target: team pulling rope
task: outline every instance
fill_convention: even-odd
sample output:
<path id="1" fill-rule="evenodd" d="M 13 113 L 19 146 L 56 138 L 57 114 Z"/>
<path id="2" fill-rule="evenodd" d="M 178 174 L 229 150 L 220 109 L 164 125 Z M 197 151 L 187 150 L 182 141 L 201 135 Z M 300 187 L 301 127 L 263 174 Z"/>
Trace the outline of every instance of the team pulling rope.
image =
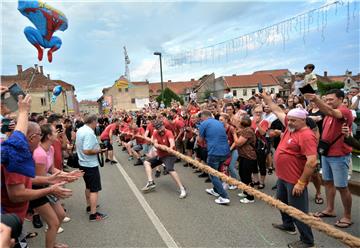
<path id="1" fill-rule="evenodd" d="M 157 149 L 163 150 L 193 165 L 202 171 L 217 177 L 224 182 L 228 183 L 230 185 L 235 185 L 239 189 L 243 190 L 257 198 L 276 208 L 294 218 L 306 224 L 319 231 L 324 233 L 329 236 L 339 240 L 343 243 L 351 247 L 360 247 L 360 239 L 352 235 L 345 232 L 341 231 L 330 225 L 322 221 L 315 217 L 305 213 L 276 199 L 249 186 L 214 169 L 209 166 L 198 161 L 192 158 L 163 145 L 153 144 Z M 142 138 L 149 142 L 153 143 L 151 139 L 142 137 L 144 136 L 134 135 L 140 138 Z"/>

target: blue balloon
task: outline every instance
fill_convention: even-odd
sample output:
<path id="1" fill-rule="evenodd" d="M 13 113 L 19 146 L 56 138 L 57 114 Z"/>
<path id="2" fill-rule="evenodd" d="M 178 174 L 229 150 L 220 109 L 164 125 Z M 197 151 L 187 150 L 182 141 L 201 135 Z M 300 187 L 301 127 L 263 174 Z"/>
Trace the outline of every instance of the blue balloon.
<path id="1" fill-rule="evenodd" d="M 53 90 L 52 103 L 55 103 L 57 96 L 59 96 L 63 90 L 62 86 L 58 85 L 56 86 L 55 86 Z"/>

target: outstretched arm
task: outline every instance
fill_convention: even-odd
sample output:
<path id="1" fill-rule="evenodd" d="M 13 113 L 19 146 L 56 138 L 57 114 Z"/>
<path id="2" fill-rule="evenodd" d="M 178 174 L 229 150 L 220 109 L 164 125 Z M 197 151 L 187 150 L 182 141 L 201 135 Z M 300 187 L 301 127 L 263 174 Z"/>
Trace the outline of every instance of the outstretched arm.
<path id="1" fill-rule="evenodd" d="M 262 93 L 262 97 L 265 103 L 269 106 L 272 111 L 278 118 L 285 127 L 285 119 L 286 115 L 281 108 L 272 101 L 271 96 L 264 92 Z"/>

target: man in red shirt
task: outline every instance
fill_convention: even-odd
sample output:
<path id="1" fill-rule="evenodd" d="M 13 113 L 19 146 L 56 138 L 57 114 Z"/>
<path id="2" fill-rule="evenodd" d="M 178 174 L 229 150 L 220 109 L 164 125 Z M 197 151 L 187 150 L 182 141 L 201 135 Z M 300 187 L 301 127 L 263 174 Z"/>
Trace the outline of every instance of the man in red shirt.
<path id="1" fill-rule="evenodd" d="M 322 154 L 321 158 L 322 166 L 322 177 L 324 181 L 325 188 L 327 199 L 327 207 L 321 212 L 316 213 L 315 216 L 320 217 L 335 217 L 334 200 L 335 202 L 336 189 L 339 190 L 344 209 L 344 216 L 336 222 L 335 225 L 340 228 L 346 228 L 352 225 L 351 216 L 352 197 L 348 187 L 348 170 L 351 157 L 352 148 L 345 143 L 344 142 L 344 137 L 342 133 L 342 127 L 345 126 L 351 128 L 353 120 L 351 112 L 348 108 L 342 105 L 342 102 L 344 98 L 344 92 L 338 89 L 332 89 L 326 94 L 324 103 L 316 94 L 305 94 L 305 97 L 316 104 L 322 113 L 326 115 L 323 122 L 323 130 L 321 140 L 325 141 L 331 146 L 326 154 Z"/>
<path id="2" fill-rule="evenodd" d="M 187 194 L 183 185 L 181 182 L 179 177 L 177 173 L 174 169 L 174 165 L 176 160 L 176 157 L 160 149 L 157 149 L 157 157 L 151 158 L 148 160 L 144 161 L 144 166 L 148 181 L 142 191 L 147 192 L 154 189 L 156 186 L 152 177 L 152 169 L 164 163 L 166 169 L 179 188 L 180 192 L 179 198 L 181 199 L 185 198 Z M 152 138 L 154 143 L 155 147 L 159 144 L 160 145 L 164 145 L 171 148 L 171 149 L 175 150 L 175 144 L 174 137 L 171 131 L 165 129 L 164 124 L 159 120 L 155 125 L 155 131 Z"/>
<path id="3" fill-rule="evenodd" d="M 289 111 L 287 115 L 272 101 L 271 97 L 264 92 L 262 95 L 265 102 L 277 116 L 286 128 L 275 154 L 276 173 L 278 177 L 277 186 L 277 198 L 283 202 L 300 210 L 307 213 L 309 209 L 307 185 L 312 175 L 317 163 L 317 140 L 312 130 L 306 126 L 306 120 L 307 112 L 302 109 L 293 109 Z M 302 222 L 295 219 L 286 214 L 281 212 L 283 224 L 273 224 L 273 227 L 291 234 L 296 234 L 295 223 L 300 233 L 300 240 L 289 244 L 288 247 L 314 247 L 314 240 L 311 228 Z"/>
<path id="4" fill-rule="evenodd" d="M 140 153 L 143 149 L 143 145 L 147 143 L 146 142 L 143 138 L 137 137 L 139 135 L 143 137 L 144 137 L 145 131 L 143 127 L 139 127 L 134 123 L 132 123 L 130 128 L 132 136 L 131 138 L 133 142 L 129 142 L 133 144 L 129 144 L 128 147 L 129 155 L 134 157 L 137 159 L 134 164 L 134 166 L 144 165 L 143 164 L 143 162 L 142 162 Z"/>
<path id="5" fill-rule="evenodd" d="M 105 162 L 109 162 L 112 164 L 117 164 L 117 162 L 113 160 L 113 136 L 115 132 L 115 130 L 119 128 L 120 120 L 118 119 L 114 119 L 112 124 L 108 125 L 101 134 L 100 137 L 101 143 L 102 141 L 105 145 L 105 148 L 107 148 L 107 151 L 105 152 L 106 158 Z"/>

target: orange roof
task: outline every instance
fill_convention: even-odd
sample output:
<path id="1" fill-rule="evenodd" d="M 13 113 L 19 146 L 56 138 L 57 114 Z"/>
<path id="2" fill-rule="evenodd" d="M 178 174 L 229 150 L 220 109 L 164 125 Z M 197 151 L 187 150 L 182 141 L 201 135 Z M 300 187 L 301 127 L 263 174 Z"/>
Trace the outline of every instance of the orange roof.
<path id="1" fill-rule="evenodd" d="M 189 81 L 171 82 L 164 82 L 164 88 L 166 88 L 166 87 L 170 89 L 175 93 L 179 95 L 181 94 L 185 94 L 186 93 L 186 89 L 191 89 L 197 86 L 197 85 L 199 81 L 197 80 L 192 80 L 194 81 Z M 149 89 L 150 95 L 152 94 L 156 94 L 157 92 L 161 90 L 161 83 L 149 83 Z"/>
<path id="2" fill-rule="evenodd" d="M 278 77 L 283 76 L 290 72 L 288 69 L 276 69 L 272 70 L 266 70 L 256 71 L 252 74 L 271 74 L 275 77 Z"/>
<path id="3" fill-rule="evenodd" d="M 272 86 L 279 85 L 278 81 L 273 75 L 269 74 L 263 74 L 261 73 L 255 74 L 248 75 L 225 76 L 224 77 L 225 85 L 226 85 L 231 88 L 237 88 L 252 87 L 256 87 L 259 82 L 260 82 L 265 86 Z"/>

